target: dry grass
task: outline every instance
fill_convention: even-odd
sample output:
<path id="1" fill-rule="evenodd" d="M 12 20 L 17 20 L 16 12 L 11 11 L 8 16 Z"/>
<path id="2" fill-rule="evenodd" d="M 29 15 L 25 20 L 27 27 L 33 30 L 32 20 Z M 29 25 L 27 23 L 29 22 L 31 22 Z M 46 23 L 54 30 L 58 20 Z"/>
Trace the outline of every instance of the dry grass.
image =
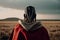
<path id="1" fill-rule="evenodd" d="M 51 40 L 60 40 L 60 21 L 41 21 L 41 23 L 47 30 L 49 34 Z M 0 38 L 1 38 L 5 35 L 7 35 L 9 38 L 10 33 L 11 35 L 12 30 L 14 27 L 18 22 L 16 21 L 0 21 Z"/>

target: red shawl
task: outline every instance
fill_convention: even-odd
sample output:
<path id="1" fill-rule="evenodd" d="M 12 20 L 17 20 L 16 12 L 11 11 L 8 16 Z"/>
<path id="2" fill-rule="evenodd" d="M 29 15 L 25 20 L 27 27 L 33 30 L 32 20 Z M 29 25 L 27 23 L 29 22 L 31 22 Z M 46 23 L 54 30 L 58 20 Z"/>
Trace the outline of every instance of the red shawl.
<path id="1" fill-rule="evenodd" d="M 20 24 L 17 24 L 14 29 L 13 37 L 12 40 L 18 40 L 18 39 L 19 32 L 21 32 L 24 36 L 26 40 L 27 40 L 26 33 L 24 32 L 23 31 Z"/>

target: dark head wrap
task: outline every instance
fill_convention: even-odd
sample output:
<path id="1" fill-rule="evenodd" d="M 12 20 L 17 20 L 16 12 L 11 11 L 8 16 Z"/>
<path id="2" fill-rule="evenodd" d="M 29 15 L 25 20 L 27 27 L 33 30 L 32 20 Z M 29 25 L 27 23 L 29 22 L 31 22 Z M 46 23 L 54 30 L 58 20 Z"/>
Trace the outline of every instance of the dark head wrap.
<path id="1" fill-rule="evenodd" d="M 33 6 L 30 6 L 26 7 L 26 14 L 25 12 L 24 17 L 28 18 L 29 21 L 31 21 L 35 18 L 36 18 L 35 8 Z"/>

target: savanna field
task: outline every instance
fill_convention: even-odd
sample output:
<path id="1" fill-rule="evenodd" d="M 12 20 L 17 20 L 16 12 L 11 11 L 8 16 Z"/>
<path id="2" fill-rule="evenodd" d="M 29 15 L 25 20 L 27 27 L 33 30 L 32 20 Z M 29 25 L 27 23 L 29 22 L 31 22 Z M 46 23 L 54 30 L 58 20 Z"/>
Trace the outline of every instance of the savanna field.
<path id="1" fill-rule="evenodd" d="M 60 21 L 40 21 L 43 26 L 47 29 L 50 39 L 51 40 L 60 40 Z M 18 22 L 19 21 L 0 21 L 0 40 L 8 40 L 9 37 L 14 27 Z"/>

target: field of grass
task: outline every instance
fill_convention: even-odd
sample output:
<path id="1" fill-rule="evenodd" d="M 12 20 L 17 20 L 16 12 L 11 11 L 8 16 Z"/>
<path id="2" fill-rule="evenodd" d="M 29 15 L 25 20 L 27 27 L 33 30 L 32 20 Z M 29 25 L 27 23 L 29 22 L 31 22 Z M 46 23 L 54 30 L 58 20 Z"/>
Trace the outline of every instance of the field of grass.
<path id="1" fill-rule="evenodd" d="M 42 25 L 46 28 L 49 34 L 51 40 L 60 40 L 60 21 L 40 21 Z M 7 37 L 4 39 L 8 39 L 12 31 L 12 30 L 17 23 L 19 22 L 17 21 L 0 21 L 0 39 L 3 39 L 3 37 Z"/>

